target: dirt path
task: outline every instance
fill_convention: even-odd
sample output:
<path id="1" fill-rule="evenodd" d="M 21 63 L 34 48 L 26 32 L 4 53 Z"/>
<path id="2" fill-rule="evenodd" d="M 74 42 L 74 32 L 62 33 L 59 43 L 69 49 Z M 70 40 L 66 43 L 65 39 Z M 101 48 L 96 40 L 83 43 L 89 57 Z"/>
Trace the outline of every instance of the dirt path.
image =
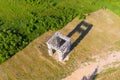
<path id="1" fill-rule="evenodd" d="M 62 80 L 83 80 L 83 76 L 85 78 L 90 78 L 87 80 L 92 80 L 93 76 L 104 70 L 108 68 L 113 67 L 113 63 L 118 62 L 120 61 L 120 50 L 119 52 L 115 51 L 111 52 L 109 52 L 107 53 L 110 55 L 104 56 L 104 58 L 99 56 L 93 57 L 97 60 L 94 62 L 82 63 L 84 64 L 69 76 Z M 118 65 L 114 65 L 114 67 L 119 65 L 117 64 Z"/>

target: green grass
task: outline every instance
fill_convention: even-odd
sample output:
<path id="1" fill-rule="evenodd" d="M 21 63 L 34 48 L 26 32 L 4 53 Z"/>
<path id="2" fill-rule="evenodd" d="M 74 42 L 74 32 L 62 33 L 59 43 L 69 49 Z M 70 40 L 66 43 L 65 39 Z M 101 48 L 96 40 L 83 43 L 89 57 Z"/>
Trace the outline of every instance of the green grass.
<path id="1" fill-rule="evenodd" d="M 120 66 L 115 68 L 110 68 L 104 71 L 97 75 L 97 76 L 95 80 L 119 80 L 120 78 Z"/>
<path id="2" fill-rule="evenodd" d="M 49 30 L 57 30 L 62 28 L 63 27 L 74 18 L 77 16 L 81 17 L 79 18 L 83 18 L 85 17 L 84 15 L 97 10 L 101 8 L 107 8 L 111 10 L 117 14 L 120 15 L 120 10 L 119 12 L 120 6 L 120 1 L 118 0 L 83 0 L 60 0 L 0 0 L 0 63 L 4 62 L 5 61 L 15 54 L 17 52 L 22 49 L 26 46 L 33 40 L 45 32 Z"/>
<path id="3" fill-rule="evenodd" d="M 115 43 L 117 51 L 118 50 L 120 50 L 120 40 Z"/>
<path id="4" fill-rule="evenodd" d="M 114 43 L 115 47 L 112 47 L 108 50 L 113 51 L 119 51 L 120 49 L 120 40 L 119 40 Z"/>

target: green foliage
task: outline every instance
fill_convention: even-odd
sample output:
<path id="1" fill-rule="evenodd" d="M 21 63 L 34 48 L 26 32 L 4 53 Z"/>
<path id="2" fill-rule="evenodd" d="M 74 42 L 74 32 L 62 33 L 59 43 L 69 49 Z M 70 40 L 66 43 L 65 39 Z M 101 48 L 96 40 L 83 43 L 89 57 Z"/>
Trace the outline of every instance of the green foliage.
<path id="1" fill-rule="evenodd" d="M 25 47 L 30 42 L 37 37 L 43 33 L 49 30 L 57 30 L 62 28 L 63 27 L 74 18 L 79 15 L 80 17 L 84 19 L 85 18 L 85 14 L 89 14 L 91 12 L 101 8 L 108 8 L 114 11 L 115 13 L 120 14 L 120 13 L 119 9 L 116 8 L 120 8 L 120 1 L 116 0 L 113 1 L 109 0 L 102 0 L 104 1 L 98 0 L 68 0 L 70 1 L 66 0 L 0 0 L 0 63 L 1 63 L 8 59 L 12 56 L 17 52 Z"/>
<path id="2" fill-rule="evenodd" d="M 0 62 L 2 62 L 9 58 L 13 55 L 14 55 L 14 53 L 18 51 L 24 47 L 25 47 L 26 44 L 28 44 L 28 40 L 27 40 L 25 35 L 24 34 L 20 34 L 16 29 L 8 28 L 10 29 L 5 29 L 1 31 L 0 32 L 1 32 L 0 35 L 0 43 L 3 43 L 1 44 L 0 45 L 0 54 L 1 52 L 0 57 Z"/>

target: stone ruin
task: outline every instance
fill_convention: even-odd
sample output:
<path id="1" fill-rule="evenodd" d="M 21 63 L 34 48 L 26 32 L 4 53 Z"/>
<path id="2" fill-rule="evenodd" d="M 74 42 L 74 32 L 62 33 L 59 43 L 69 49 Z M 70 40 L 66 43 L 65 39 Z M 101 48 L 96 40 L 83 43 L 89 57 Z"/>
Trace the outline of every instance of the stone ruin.
<path id="1" fill-rule="evenodd" d="M 63 60 L 65 57 L 65 53 L 69 53 L 71 46 L 71 39 L 68 37 L 63 35 L 59 32 L 56 32 L 46 43 L 48 47 L 48 52 L 51 57 L 53 55 L 55 51 L 57 52 L 59 57 L 59 61 L 63 61 Z"/>

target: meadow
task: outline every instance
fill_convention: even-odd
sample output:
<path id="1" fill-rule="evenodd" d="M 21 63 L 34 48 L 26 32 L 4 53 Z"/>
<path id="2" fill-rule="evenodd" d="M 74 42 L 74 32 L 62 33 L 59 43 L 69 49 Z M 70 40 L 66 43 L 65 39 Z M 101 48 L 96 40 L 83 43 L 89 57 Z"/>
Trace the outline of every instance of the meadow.
<path id="1" fill-rule="evenodd" d="M 72 20 L 77 16 L 79 16 L 80 19 L 85 19 L 85 16 L 90 14 L 92 12 L 102 8 L 107 9 L 105 8 L 109 9 L 119 15 L 120 15 L 120 10 L 119 12 L 120 6 L 120 1 L 118 0 L 83 0 L 85 1 L 81 0 L 0 0 L 0 63 L 2 63 L 11 57 L 17 52 L 21 50 L 26 47 L 29 43 L 42 34 L 50 30 L 55 30 L 53 31 L 60 29 L 66 25 L 66 24 Z"/>

